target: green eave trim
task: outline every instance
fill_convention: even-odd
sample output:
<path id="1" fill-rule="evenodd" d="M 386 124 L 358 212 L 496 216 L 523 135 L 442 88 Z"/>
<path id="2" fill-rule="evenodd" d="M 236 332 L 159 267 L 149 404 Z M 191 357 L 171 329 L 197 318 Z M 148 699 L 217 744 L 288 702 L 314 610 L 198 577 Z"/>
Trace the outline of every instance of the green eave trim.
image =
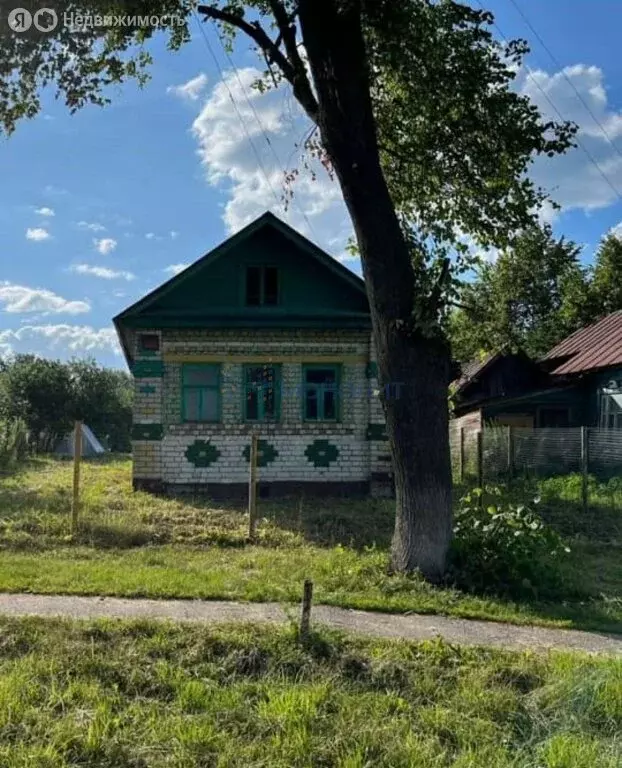
<path id="1" fill-rule="evenodd" d="M 132 440 L 137 441 L 161 441 L 163 437 L 163 424 L 134 424 L 132 430 Z"/>
<path id="2" fill-rule="evenodd" d="M 132 373 L 135 378 L 161 378 L 164 374 L 164 363 L 161 361 L 136 361 L 132 367 Z"/>
<path id="3" fill-rule="evenodd" d="M 367 428 L 366 436 L 367 440 L 376 441 L 384 441 L 389 440 L 386 431 L 386 426 L 383 424 L 369 424 Z"/>
<path id="4" fill-rule="evenodd" d="M 133 328 L 150 328 L 155 326 L 159 328 L 255 328 L 259 327 L 293 329 L 303 328 L 318 329 L 356 329 L 369 330 L 371 326 L 371 319 L 367 316 L 311 318 L 257 317 L 207 317 L 195 318 L 150 316 L 145 318 L 137 317 L 124 320 L 125 326 Z"/>

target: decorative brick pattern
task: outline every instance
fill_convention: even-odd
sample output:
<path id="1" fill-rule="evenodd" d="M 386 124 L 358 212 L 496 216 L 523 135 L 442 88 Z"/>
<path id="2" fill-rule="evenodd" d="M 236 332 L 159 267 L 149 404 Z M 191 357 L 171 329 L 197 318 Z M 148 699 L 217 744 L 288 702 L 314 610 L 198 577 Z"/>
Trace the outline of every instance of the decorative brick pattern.
<path id="1" fill-rule="evenodd" d="M 159 424 L 163 422 L 162 406 L 162 379 L 158 378 L 151 379 L 135 379 L 135 388 L 133 419 L 136 424 L 143 423 L 157 423 Z"/>
<path id="2" fill-rule="evenodd" d="M 159 360 L 137 360 L 132 367 L 132 372 L 135 378 L 154 378 L 163 376 L 164 372 L 164 363 Z"/>
<path id="3" fill-rule="evenodd" d="M 185 456 L 188 461 L 196 467 L 205 468 L 217 462 L 220 456 L 220 451 L 210 441 L 196 440 L 185 450 Z"/>
<path id="4" fill-rule="evenodd" d="M 261 468 L 266 466 L 275 461 L 279 454 L 273 445 L 268 440 L 258 440 L 257 451 L 257 466 Z M 243 454 L 246 461 L 250 462 L 251 447 L 248 444 L 244 449 Z"/>
<path id="5" fill-rule="evenodd" d="M 134 423 L 132 430 L 132 440 L 137 441 L 158 441 L 162 439 L 163 435 L 163 426 L 160 424 L 138 424 Z"/>
<path id="6" fill-rule="evenodd" d="M 312 464 L 316 467 L 328 468 L 332 463 L 337 461 L 339 456 L 339 452 L 338 448 L 327 440 L 316 440 L 306 448 L 305 455 Z"/>
<path id="7" fill-rule="evenodd" d="M 370 424 L 367 429 L 366 434 L 367 439 L 371 441 L 386 441 L 388 438 L 386 432 L 386 428 L 385 424 Z"/>
<path id="8" fill-rule="evenodd" d="M 371 349 L 370 332 L 354 330 L 261 329 L 161 330 L 162 374 L 140 379 L 136 386 L 135 421 L 142 428 L 149 423 L 162 425 L 162 442 L 145 443 L 141 437 L 135 445 L 134 480 L 159 480 L 170 487 L 247 483 L 251 434 L 258 431 L 260 439 L 259 481 L 263 483 L 357 483 L 362 484 L 370 480 L 373 471 L 387 471 L 387 464 L 374 459 L 375 452 L 387 454 L 386 443 L 367 440 L 367 429 L 372 424 L 384 425 L 382 410 L 377 394 L 377 380 L 368 378 Z M 281 416 L 278 423 L 261 425 L 244 423 L 243 416 L 242 355 L 270 363 L 272 357 L 279 357 L 281 374 Z M 181 394 L 183 361 L 197 362 L 201 355 L 221 364 L 221 423 L 184 423 L 182 419 Z M 320 357 L 341 362 L 341 406 L 339 423 L 303 422 L 303 363 Z M 208 455 L 198 457 L 193 445 L 201 451 L 219 452 L 215 460 L 208 461 Z M 312 458 L 306 452 L 314 445 Z M 159 363 L 160 359 L 140 362 Z"/>

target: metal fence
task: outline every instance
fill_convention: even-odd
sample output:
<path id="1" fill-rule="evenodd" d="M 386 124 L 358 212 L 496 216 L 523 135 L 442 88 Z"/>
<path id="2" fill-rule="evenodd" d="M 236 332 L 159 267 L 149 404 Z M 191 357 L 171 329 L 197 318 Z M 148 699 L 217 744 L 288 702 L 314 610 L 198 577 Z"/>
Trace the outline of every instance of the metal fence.
<path id="1" fill-rule="evenodd" d="M 606 491 L 622 495 L 622 430 L 589 428 L 546 428 L 536 429 L 505 427 L 494 427 L 481 430 L 451 430 L 452 463 L 455 480 L 460 483 L 482 486 L 488 483 L 503 485 L 526 480 L 545 480 L 549 478 L 574 476 L 578 497 L 585 509 L 590 505 L 590 497 Z"/>

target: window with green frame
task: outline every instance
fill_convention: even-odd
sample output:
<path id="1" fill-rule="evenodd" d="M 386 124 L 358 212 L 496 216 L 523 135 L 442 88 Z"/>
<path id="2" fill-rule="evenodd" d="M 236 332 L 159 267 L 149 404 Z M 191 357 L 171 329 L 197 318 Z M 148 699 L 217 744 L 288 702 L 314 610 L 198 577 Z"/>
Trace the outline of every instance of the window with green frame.
<path id="1" fill-rule="evenodd" d="M 243 375 L 244 419 L 249 422 L 255 422 L 278 421 L 280 414 L 280 366 L 265 364 L 244 365 Z"/>
<path id="2" fill-rule="evenodd" d="M 341 371 L 339 365 L 328 365 L 316 364 L 316 365 L 303 365 L 303 417 L 305 421 L 338 421 L 340 416 L 340 377 Z"/>
<path id="3" fill-rule="evenodd" d="M 220 364 L 184 364 L 182 368 L 182 416 L 184 422 L 220 422 Z"/>

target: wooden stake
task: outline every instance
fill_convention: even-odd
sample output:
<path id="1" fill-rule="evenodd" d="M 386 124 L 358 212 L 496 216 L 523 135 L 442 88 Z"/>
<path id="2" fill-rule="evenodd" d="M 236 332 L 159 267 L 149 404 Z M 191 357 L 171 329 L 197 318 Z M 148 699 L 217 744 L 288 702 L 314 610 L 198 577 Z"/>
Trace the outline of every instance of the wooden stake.
<path id="1" fill-rule="evenodd" d="M 256 531 L 257 486 L 257 465 L 258 443 L 258 438 L 257 434 L 253 433 L 251 439 L 250 457 L 249 482 L 248 512 L 249 516 L 249 538 L 251 541 L 255 539 Z"/>
<path id="2" fill-rule="evenodd" d="M 308 638 L 310 630 L 310 624 L 312 600 L 313 596 L 313 582 L 307 578 L 304 582 L 302 606 L 300 625 L 300 639 L 305 642 Z"/>
<path id="3" fill-rule="evenodd" d="M 481 430 L 478 430 L 476 435 L 477 445 L 477 487 L 483 489 L 484 478 L 483 463 L 483 434 Z"/>
<path id="4" fill-rule="evenodd" d="M 589 494 L 588 490 L 589 470 L 589 452 L 588 431 L 588 427 L 581 427 L 581 460 L 582 482 L 582 502 L 583 512 L 587 513 L 589 505 Z"/>
<path id="5" fill-rule="evenodd" d="M 512 426 L 507 426 L 507 465 L 508 479 L 511 480 L 513 476 L 514 472 L 514 467 L 515 463 L 514 456 L 514 435 Z"/>
<path id="6" fill-rule="evenodd" d="M 464 427 L 461 427 L 459 431 L 459 481 L 462 485 L 464 483 L 465 475 L 465 432 Z"/>
<path id="7" fill-rule="evenodd" d="M 298 511 L 298 529 L 302 534 L 303 528 L 303 517 L 304 495 L 302 492 L 299 500 Z"/>
<path id="8" fill-rule="evenodd" d="M 72 533 L 76 532 L 78 526 L 80 501 L 80 469 L 82 454 L 82 421 L 76 421 L 74 428 L 74 447 L 73 470 L 73 486 L 72 509 L 72 518 L 71 525 Z"/>

